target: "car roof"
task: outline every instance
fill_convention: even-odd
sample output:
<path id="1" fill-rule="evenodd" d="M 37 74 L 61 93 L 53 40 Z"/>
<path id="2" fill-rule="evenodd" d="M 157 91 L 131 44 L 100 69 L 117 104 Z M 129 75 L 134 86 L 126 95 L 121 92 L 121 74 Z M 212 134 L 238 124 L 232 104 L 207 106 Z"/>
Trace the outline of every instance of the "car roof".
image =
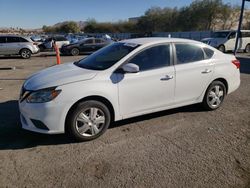
<path id="1" fill-rule="evenodd" d="M 237 30 L 218 30 L 216 31 L 212 31 L 215 32 L 237 32 Z M 241 30 L 241 32 L 250 32 L 250 30 Z"/>
<path id="2" fill-rule="evenodd" d="M 29 41 L 30 42 L 32 42 L 31 38 L 27 36 L 17 35 L 0 35 L 0 37 L 20 37 L 25 39 Z"/>
<path id="3" fill-rule="evenodd" d="M 20 35 L 13 35 L 9 34 L 11 35 L 0 35 L 0 37 L 18 37 L 27 38 L 27 37 Z"/>
<path id="4" fill-rule="evenodd" d="M 149 37 L 147 38 L 142 38 L 128 39 L 120 41 L 120 42 L 127 43 L 132 43 L 141 45 L 148 44 L 154 44 L 166 42 L 175 42 L 192 43 L 200 43 L 200 42 L 188 39 L 179 38 L 175 38 L 159 37 Z"/>

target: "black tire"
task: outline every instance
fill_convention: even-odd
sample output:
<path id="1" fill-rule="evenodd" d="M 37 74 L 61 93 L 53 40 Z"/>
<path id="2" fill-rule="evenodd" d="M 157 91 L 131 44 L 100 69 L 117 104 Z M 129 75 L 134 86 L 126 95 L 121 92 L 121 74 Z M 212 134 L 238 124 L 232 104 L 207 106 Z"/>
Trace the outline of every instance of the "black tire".
<path id="1" fill-rule="evenodd" d="M 32 52 L 28 49 L 22 49 L 20 52 L 21 57 L 24 59 L 29 59 L 31 56 Z"/>
<path id="2" fill-rule="evenodd" d="M 70 135 L 72 137 L 76 140 L 79 141 L 89 141 L 97 138 L 103 134 L 106 131 L 110 124 L 111 120 L 111 115 L 109 110 L 106 105 L 98 101 L 90 100 L 92 101 L 87 101 L 77 104 L 75 108 L 70 112 L 67 118 L 66 125 L 66 130 Z M 89 118 L 89 122 L 93 120 L 92 124 L 99 128 L 98 129 L 98 133 L 97 131 L 96 134 L 93 134 L 94 130 L 90 124 L 91 122 L 86 123 L 85 119 L 87 113 L 89 112 L 89 117 L 91 117 L 91 109 L 96 109 L 101 110 L 96 112 L 96 116 L 91 120 Z M 99 127 L 94 123 L 93 123 L 95 119 L 97 122 L 99 117 L 104 117 L 103 123 L 100 124 Z M 84 113 L 84 119 L 81 119 L 79 116 Z M 81 130 L 86 130 L 85 132 L 81 133 L 80 129 Z"/>
<path id="3" fill-rule="evenodd" d="M 246 49 L 245 47 L 245 52 L 248 53 L 250 53 L 250 44 L 247 44 Z"/>
<path id="4" fill-rule="evenodd" d="M 225 46 L 224 45 L 220 45 L 218 48 L 218 50 L 224 53 L 225 53 Z"/>
<path id="5" fill-rule="evenodd" d="M 45 47 L 43 45 L 39 45 L 39 48 L 41 52 L 45 51 Z"/>
<path id="6" fill-rule="evenodd" d="M 71 55 L 73 56 L 77 56 L 81 53 L 80 52 L 78 48 L 72 48 L 70 52 Z"/>
<path id="7" fill-rule="evenodd" d="M 207 90 L 206 91 L 205 96 L 204 96 L 202 104 L 205 109 L 211 111 L 211 110 L 215 110 L 219 108 L 222 104 L 226 95 L 226 88 L 224 84 L 220 81 L 213 81 L 209 86 Z M 217 94 L 216 88 L 219 88 L 219 92 Z M 213 97 L 213 92 L 214 92 L 216 96 Z M 214 99 L 215 100 L 214 103 L 214 105 L 212 105 Z M 223 96 L 222 94 L 221 92 L 223 92 Z M 216 103 L 218 104 L 215 105 L 215 103 Z"/>

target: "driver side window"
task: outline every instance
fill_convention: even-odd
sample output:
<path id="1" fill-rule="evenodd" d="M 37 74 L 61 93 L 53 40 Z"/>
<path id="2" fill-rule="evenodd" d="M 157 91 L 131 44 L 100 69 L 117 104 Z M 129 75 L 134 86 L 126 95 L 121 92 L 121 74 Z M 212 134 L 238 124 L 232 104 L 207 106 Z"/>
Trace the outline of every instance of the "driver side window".
<path id="1" fill-rule="evenodd" d="M 236 36 L 236 32 L 232 32 L 229 36 L 228 39 L 234 39 Z"/>
<path id="2" fill-rule="evenodd" d="M 154 69 L 170 66 L 170 45 L 168 44 L 166 45 L 161 45 L 152 47 L 145 50 L 141 52 L 132 58 L 129 62 L 130 63 L 132 63 L 138 65 L 140 69 L 140 71 L 144 71 Z"/>

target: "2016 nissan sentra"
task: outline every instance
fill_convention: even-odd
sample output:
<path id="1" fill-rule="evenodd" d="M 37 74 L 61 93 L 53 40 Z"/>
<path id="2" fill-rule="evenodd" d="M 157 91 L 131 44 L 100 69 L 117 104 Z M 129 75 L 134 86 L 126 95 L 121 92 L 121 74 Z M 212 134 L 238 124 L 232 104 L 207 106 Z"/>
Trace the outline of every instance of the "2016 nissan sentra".
<path id="1" fill-rule="evenodd" d="M 224 54 L 214 48 L 202 43 L 190 40 L 169 38 L 143 38 L 122 41 L 112 44 L 77 62 L 55 66 L 41 71 L 31 76 L 23 85 L 19 103 L 22 128 L 32 131 L 49 134 L 69 132 L 73 136 L 80 141 L 91 140 L 96 138 L 103 134 L 107 129 L 111 122 L 150 113 L 178 107 L 197 103 L 201 103 L 207 110 L 214 110 L 220 107 L 226 95 L 236 90 L 240 84 L 239 61 L 232 55 Z"/>

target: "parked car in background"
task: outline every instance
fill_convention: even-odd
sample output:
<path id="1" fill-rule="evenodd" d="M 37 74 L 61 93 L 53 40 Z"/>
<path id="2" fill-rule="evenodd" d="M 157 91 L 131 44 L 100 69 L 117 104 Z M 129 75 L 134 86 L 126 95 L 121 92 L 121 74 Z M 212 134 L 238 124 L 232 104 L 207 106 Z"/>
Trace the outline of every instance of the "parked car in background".
<path id="1" fill-rule="evenodd" d="M 236 31 L 218 31 L 213 33 L 211 37 L 212 38 L 208 38 L 202 39 L 202 43 L 203 42 L 212 46 L 218 49 L 223 52 L 232 51 L 234 50 L 236 41 Z M 242 30 L 239 37 L 239 44 L 238 49 L 241 50 L 242 50 L 248 53 L 250 52 L 250 30 Z"/>
<path id="2" fill-rule="evenodd" d="M 66 36 L 65 36 L 70 42 L 70 44 L 79 42 L 80 41 L 86 38 L 88 38 L 88 36 L 86 35 L 76 35 L 70 34 Z"/>
<path id="3" fill-rule="evenodd" d="M 46 39 L 43 43 L 39 45 L 39 47 L 41 51 L 48 50 L 52 50 L 53 48 L 53 43 L 52 45 L 53 41 L 54 41 L 59 49 L 64 45 L 68 45 L 70 43 L 69 40 L 62 36 L 52 36 L 54 37 L 50 37 Z"/>
<path id="4" fill-rule="evenodd" d="M 68 132 L 78 140 L 82 141 L 95 139 L 104 133 L 107 129 L 111 122 L 168 109 L 174 108 L 197 103 L 201 103 L 206 110 L 216 110 L 221 106 L 226 96 L 236 90 L 240 84 L 240 62 L 232 55 L 224 54 L 212 47 L 200 42 L 185 39 L 165 38 L 142 38 L 140 39 L 132 39 L 114 43 L 103 48 L 83 59 L 74 63 L 63 64 L 49 68 L 35 74 L 25 81 L 21 91 L 19 104 L 22 127 L 28 130 L 42 133 L 51 134 Z"/>
<path id="5" fill-rule="evenodd" d="M 23 58 L 26 59 L 30 58 L 32 54 L 35 54 L 39 52 L 39 47 L 38 49 L 37 43 L 33 42 L 30 38 L 21 36 L 13 35 L 5 35 L 7 36 L 0 35 L 0 55 L 19 55 Z"/>
<path id="6" fill-rule="evenodd" d="M 107 40 L 100 38 L 87 38 L 73 44 L 65 45 L 60 50 L 62 54 L 67 55 L 72 55 L 74 56 L 85 53 L 92 53 L 96 51 L 113 42 L 112 40 Z"/>

